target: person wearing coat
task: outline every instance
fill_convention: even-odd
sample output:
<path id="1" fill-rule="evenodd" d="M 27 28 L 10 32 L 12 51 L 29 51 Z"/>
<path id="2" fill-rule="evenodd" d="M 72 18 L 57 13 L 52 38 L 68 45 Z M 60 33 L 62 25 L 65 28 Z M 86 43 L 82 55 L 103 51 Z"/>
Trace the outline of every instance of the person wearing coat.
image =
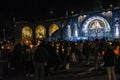
<path id="1" fill-rule="evenodd" d="M 45 77 L 44 73 L 45 75 L 45 67 L 47 63 L 48 59 L 48 52 L 45 46 L 45 43 L 41 42 L 43 43 L 40 42 L 40 44 L 36 50 L 34 54 L 34 60 L 35 74 L 35 80 L 44 80 L 44 75 Z M 39 78 L 39 76 L 40 76 L 40 77 Z"/>
<path id="2" fill-rule="evenodd" d="M 108 80 L 116 80 L 115 68 L 116 62 L 116 58 L 113 47 L 110 46 L 112 45 L 107 45 L 105 51 L 105 53 L 103 57 L 104 62 L 104 66 L 105 66 L 108 78 Z"/>

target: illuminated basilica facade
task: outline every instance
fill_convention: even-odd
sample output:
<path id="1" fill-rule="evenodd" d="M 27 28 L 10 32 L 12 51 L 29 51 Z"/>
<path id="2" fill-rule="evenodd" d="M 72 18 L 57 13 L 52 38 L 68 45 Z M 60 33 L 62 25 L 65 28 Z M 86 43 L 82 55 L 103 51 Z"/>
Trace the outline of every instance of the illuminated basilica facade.
<path id="1" fill-rule="evenodd" d="M 103 37 L 107 39 L 120 39 L 120 8 L 118 7 L 119 8 L 108 9 L 98 10 L 98 11 L 82 13 L 78 14 L 74 14 L 73 16 L 66 18 L 55 20 L 39 22 L 31 22 L 33 23 L 27 22 L 16 22 L 15 31 L 15 37 L 16 39 L 20 39 L 24 41 L 27 40 L 45 39 L 50 40 L 68 40 L 73 41 L 77 40 L 90 39 L 96 39 L 94 38 L 102 39 Z"/>

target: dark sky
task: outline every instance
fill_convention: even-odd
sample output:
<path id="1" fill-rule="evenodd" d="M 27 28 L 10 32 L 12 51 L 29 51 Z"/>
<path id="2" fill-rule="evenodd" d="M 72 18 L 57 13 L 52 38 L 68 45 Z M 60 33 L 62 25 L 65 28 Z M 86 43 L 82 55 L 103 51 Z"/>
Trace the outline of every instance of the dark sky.
<path id="1" fill-rule="evenodd" d="M 74 13 L 78 13 L 82 10 L 83 11 L 92 11 L 95 6 L 94 7 L 95 3 L 95 0 L 5 0 L 1 2 L 0 3 L 0 12 L 1 16 L 0 17 L 2 18 L 6 18 L 10 17 L 10 18 L 14 16 L 18 18 L 20 18 L 24 20 L 24 19 L 26 20 L 30 20 L 30 19 L 34 20 L 39 19 L 37 20 L 42 20 L 52 18 L 58 18 L 62 16 L 65 16 L 65 11 L 68 10 L 70 15 L 70 11 L 74 10 Z M 101 1 L 103 6 L 106 7 L 107 7 L 106 5 L 110 4 L 112 2 L 117 2 L 114 0 L 99 0 Z M 53 11 L 52 15 L 51 13 L 50 15 L 50 11 Z"/>
<path id="2" fill-rule="evenodd" d="M 65 11 L 68 10 L 70 11 L 70 9 L 73 10 L 77 11 L 76 12 L 81 10 L 85 10 L 88 9 L 88 10 L 92 9 L 92 5 L 93 5 L 92 1 L 86 2 L 89 0 L 12 0 L 14 1 L 8 0 L 10 1 L 4 2 L 4 6 L 1 2 L 2 6 L 1 4 L 2 8 L 1 6 L 2 9 L 1 10 L 3 15 L 8 16 L 20 16 L 31 17 L 29 16 L 33 17 L 37 17 L 42 18 L 49 17 L 49 15 L 52 16 L 49 13 L 52 9 L 54 16 L 58 17 L 56 16 L 63 16 L 65 15 Z"/>

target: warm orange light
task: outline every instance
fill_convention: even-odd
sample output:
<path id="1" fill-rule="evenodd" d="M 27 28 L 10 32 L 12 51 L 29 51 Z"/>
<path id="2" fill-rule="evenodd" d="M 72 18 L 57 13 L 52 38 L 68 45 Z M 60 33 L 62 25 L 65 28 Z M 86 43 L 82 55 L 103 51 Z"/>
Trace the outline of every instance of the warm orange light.
<path id="1" fill-rule="evenodd" d="M 4 49 L 4 46 L 1 46 L 1 49 Z"/>
<path id="2" fill-rule="evenodd" d="M 114 54 L 118 55 L 119 53 L 119 49 L 114 49 Z"/>
<path id="3" fill-rule="evenodd" d="M 105 53 L 105 51 L 100 52 L 102 53 L 103 56 Z"/>
<path id="4" fill-rule="evenodd" d="M 33 45 L 31 44 L 29 45 L 32 50 L 33 46 Z"/>

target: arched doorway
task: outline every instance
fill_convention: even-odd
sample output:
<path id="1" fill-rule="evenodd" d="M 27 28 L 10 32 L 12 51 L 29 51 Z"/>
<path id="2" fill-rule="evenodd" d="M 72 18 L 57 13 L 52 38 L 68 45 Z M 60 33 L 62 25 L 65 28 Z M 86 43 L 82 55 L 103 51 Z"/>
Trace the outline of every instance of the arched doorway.
<path id="1" fill-rule="evenodd" d="M 108 37 L 106 38 L 111 37 L 111 29 L 110 24 L 106 18 L 100 15 L 92 15 L 94 16 L 90 16 L 86 18 L 83 22 L 81 29 L 82 34 L 81 35 L 82 37 L 86 37 L 89 38 L 87 37 L 94 38 L 99 38 Z"/>
<path id="2" fill-rule="evenodd" d="M 32 29 L 28 26 L 24 26 L 26 27 L 23 27 L 22 32 L 22 40 L 23 42 L 27 42 L 29 45 L 29 42 L 31 42 L 33 38 L 33 33 Z"/>
<path id="3" fill-rule="evenodd" d="M 49 36 L 50 36 L 56 31 L 60 28 L 59 27 L 57 24 L 52 24 L 51 26 L 50 24 L 49 31 Z"/>
<path id="4" fill-rule="evenodd" d="M 35 30 L 35 35 L 36 39 L 42 39 L 46 38 L 46 28 L 42 25 L 38 25 Z"/>

